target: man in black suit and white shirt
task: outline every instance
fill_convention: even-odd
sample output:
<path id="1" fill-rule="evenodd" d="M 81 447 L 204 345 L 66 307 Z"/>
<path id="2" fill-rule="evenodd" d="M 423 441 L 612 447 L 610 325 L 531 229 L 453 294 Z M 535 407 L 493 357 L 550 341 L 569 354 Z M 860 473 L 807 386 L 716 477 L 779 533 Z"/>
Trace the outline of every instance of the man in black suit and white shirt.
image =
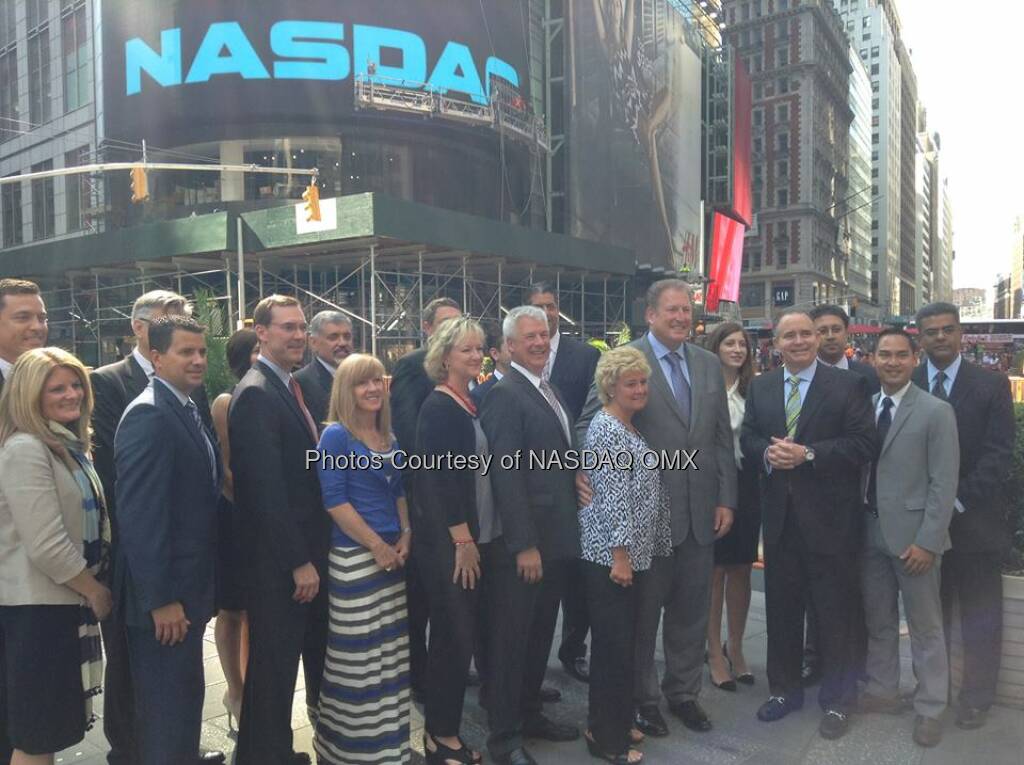
<path id="1" fill-rule="evenodd" d="M 564 451 L 573 448 L 572 422 L 564 403 L 542 375 L 550 347 L 547 320 L 542 310 L 524 305 L 509 312 L 502 327 L 512 355 L 511 370 L 486 396 L 480 420 L 496 463 L 520 454 L 519 468 L 497 469 L 492 473 L 494 504 L 502 523 L 503 535 L 494 541 L 484 564 L 489 616 L 485 697 L 490 731 L 488 747 L 494 761 L 503 765 L 532 765 L 535 761 L 523 746 L 523 735 L 560 741 L 578 738 L 578 729 L 553 722 L 541 713 L 540 693 L 568 564 L 578 558 L 580 542 L 575 493 L 575 472 L 556 465 L 531 469 L 529 455 Z"/>
<path id="2" fill-rule="evenodd" d="M 948 303 L 933 303 L 922 308 L 915 317 L 926 359 L 914 372 L 913 383 L 951 404 L 956 416 L 960 450 L 959 482 L 950 533 L 952 547 L 943 558 L 941 572 L 941 592 L 947 644 L 951 633 L 953 604 L 959 602 L 964 651 L 964 668 L 955 721 L 960 728 L 971 729 L 983 726 L 994 699 L 1000 663 L 1002 632 L 1002 581 L 1000 566 L 1011 537 L 1005 523 L 1006 500 L 1005 482 L 1012 463 L 1012 452 L 1015 441 L 1015 423 L 1011 392 L 1007 376 L 966 362 L 960 356 L 962 334 L 957 307 Z"/>
<path id="3" fill-rule="evenodd" d="M 511 367 L 511 356 L 508 350 L 508 344 L 504 337 L 500 324 L 496 322 L 491 322 L 484 325 L 486 347 L 494 365 L 492 374 L 483 382 L 472 388 L 470 392 L 471 398 L 478 408 L 482 406 L 483 399 L 486 395 L 509 371 Z"/>
<path id="4" fill-rule="evenodd" d="M 5 380 L 20 355 L 26 351 L 45 346 L 48 334 L 48 318 L 38 285 L 30 281 L 4 278 L 0 280 L 0 392 Z M 2 667 L 0 667 L 0 765 L 5 765 L 11 760 L 12 746 L 6 734 L 7 705 L 6 686 Z M 4 636 L 0 631 L 0 646 Z"/>
<path id="5" fill-rule="evenodd" d="M 600 355 L 597 349 L 569 337 L 563 336 L 559 333 L 560 311 L 556 292 L 552 285 L 542 282 L 531 286 L 528 297 L 528 304 L 543 309 L 547 317 L 551 341 L 551 352 L 543 374 L 562 396 L 566 403 L 573 425 L 578 420 L 588 396 Z M 586 658 L 586 641 L 589 625 L 582 565 L 578 562 L 570 567 L 562 604 L 563 618 L 562 639 L 558 654 L 560 661 L 568 674 L 578 680 L 588 682 L 589 670 Z"/>
<path id="6" fill-rule="evenodd" d="M 336 368 L 353 350 L 352 321 L 340 311 L 326 310 L 316 314 L 309 324 L 309 343 L 314 358 L 294 375 L 301 388 L 306 405 L 318 426 L 318 430 L 322 431 L 328 414 L 330 393 Z"/>
<path id="7" fill-rule="evenodd" d="M 323 507 L 317 471 L 306 469 L 305 453 L 318 447 L 317 427 L 290 370 L 303 360 L 307 328 L 301 305 L 293 296 L 272 295 L 260 301 L 252 315 L 261 350 L 257 361 L 235 388 L 229 410 L 231 465 L 238 504 L 249 516 L 246 521 L 250 598 L 249 610 L 250 649 L 238 737 L 237 761 L 246 765 L 288 765 L 310 761 L 306 754 L 293 752 L 291 712 L 300 655 L 304 665 L 306 706 L 313 722 L 318 705 L 327 637 L 326 571 L 331 522 Z"/>
<path id="8" fill-rule="evenodd" d="M 112 528 L 112 576 L 116 576 L 118 533 L 116 511 L 116 481 L 114 439 L 118 425 L 127 406 L 146 389 L 154 373 L 148 337 L 150 323 L 165 315 L 187 315 L 191 311 L 183 295 L 164 290 L 155 290 L 143 294 L 134 302 L 131 313 L 131 327 L 137 346 L 122 360 L 94 369 L 90 375 L 95 401 L 92 419 L 94 434 L 94 462 L 103 487 Z M 101 625 L 106 660 L 104 682 L 104 733 L 111 747 L 107 757 L 109 765 L 141 765 L 136 742 L 135 706 L 125 626 L 119 609 L 115 609 Z M 212 429 L 212 420 L 205 390 L 201 385 L 192 395 L 205 426 Z M 224 761 L 223 752 L 201 752 L 198 756 L 198 762 L 214 763 Z"/>
<path id="9" fill-rule="evenodd" d="M 741 440 L 745 461 L 761 466 L 762 507 L 765 543 L 769 700 L 758 710 L 758 718 L 766 722 L 778 720 L 803 706 L 802 662 L 805 600 L 798 595 L 806 592 L 818 614 L 824 674 L 818 701 L 825 713 L 818 730 L 824 738 L 837 738 L 848 732 L 848 715 L 856 697 L 856 679 L 851 664 L 851 612 L 858 598 L 856 556 L 862 541 L 864 508 L 860 488 L 861 468 L 877 455 L 877 437 L 864 379 L 829 367 L 817 361 L 818 337 L 809 314 L 789 310 L 775 324 L 775 342 L 785 366 L 753 379 L 748 390 Z"/>

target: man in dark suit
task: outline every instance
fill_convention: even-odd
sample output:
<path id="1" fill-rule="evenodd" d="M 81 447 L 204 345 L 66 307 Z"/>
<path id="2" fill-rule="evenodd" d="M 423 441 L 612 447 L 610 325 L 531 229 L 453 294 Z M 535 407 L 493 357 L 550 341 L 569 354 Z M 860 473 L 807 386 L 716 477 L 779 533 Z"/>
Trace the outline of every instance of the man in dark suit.
<path id="1" fill-rule="evenodd" d="M 411 454 L 415 449 L 415 437 L 420 408 L 434 386 L 423 367 L 427 350 L 425 346 L 404 356 L 394 366 L 390 388 L 390 397 L 393 430 L 400 448 Z M 410 684 L 414 701 L 425 700 L 425 683 L 427 655 L 427 627 L 429 619 L 426 590 L 420 580 L 419 567 L 415 561 L 416 545 L 414 533 L 409 565 L 405 566 L 407 592 L 410 657 Z M 422 331 L 428 339 L 443 321 L 463 315 L 456 301 L 442 296 L 431 301 L 423 308 Z M 406 471 L 403 477 L 414 532 L 418 510 L 415 501 L 412 471 Z"/>
<path id="2" fill-rule="evenodd" d="M 513 460 L 518 453 L 521 461 L 510 469 L 496 469 L 492 474 L 493 495 L 503 534 L 491 544 L 484 564 L 489 614 L 485 697 L 490 733 L 487 746 L 494 761 L 504 765 L 531 765 L 536 762 L 523 746 L 523 735 L 564 742 L 579 737 L 578 729 L 551 721 L 541 713 L 540 692 L 550 650 L 567 565 L 579 555 L 579 533 L 574 485 L 576 472 L 556 465 L 531 466 L 531 455 L 564 453 L 573 447 L 572 422 L 565 404 L 542 375 L 550 347 L 546 317 L 540 309 L 523 305 L 509 312 L 502 327 L 512 356 L 510 373 L 491 389 L 484 402 L 481 420 L 494 460 Z"/>
<path id="3" fill-rule="evenodd" d="M 48 334 L 48 318 L 38 285 L 26 280 L 0 278 L 0 391 L 2 391 L 5 379 L 20 355 L 27 350 L 44 347 Z M 7 707 L 6 686 L 2 666 L 0 666 L 0 765 L 9 763 L 12 753 L 12 746 L 6 734 Z M 0 648 L 3 644 L 3 633 L 0 629 Z"/>
<path id="4" fill-rule="evenodd" d="M 115 435 L 119 532 L 114 601 L 127 628 L 140 760 L 147 765 L 176 765 L 194 760 L 199 747 L 204 690 L 203 637 L 208 620 L 214 615 L 214 573 L 217 527 L 217 506 L 223 472 L 214 434 L 204 423 L 190 394 L 202 386 L 207 364 L 204 328 L 189 317 L 169 316 L 154 320 L 150 326 L 150 357 L 155 370 L 152 382 L 127 408 Z"/>
<path id="5" fill-rule="evenodd" d="M 551 340 L 551 352 L 542 376 L 549 380 L 566 402 L 573 425 L 579 418 L 591 387 L 600 353 L 597 349 L 559 333 L 560 311 L 556 291 L 552 285 L 542 282 L 531 286 L 528 296 L 528 304 L 542 309 L 546 313 Z M 589 669 L 586 658 L 586 639 L 589 627 L 582 563 L 576 563 L 570 567 L 562 604 L 563 617 L 562 636 L 558 656 L 567 674 L 582 682 L 589 682 Z"/>
<path id="6" fill-rule="evenodd" d="M 879 377 L 873 366 L 847 358 L 846 352 L 848 341 L 849 316 L 839 305 L 823 304 L 815 307 L 809 312 L 820 340 L 818 355 L 819 362 L 839 369 L 846 370 L 865 378 L 868 394 L 872 396 L 880 391 Z M 816 611 L 808 604 L 806 620 L 807 625 L 802 675 L 805 685 L 814 685 L 821 680 L 820 656 L 818 651 L 819 635 Z M 863 668 L 867 647 L 867 636 L 864 618 L 860 615 L 854 621 L 853 645 L 855 666 Z"/>
<path id="7" fill-rule="evenodd" d="M 314 354 L 312 360 L 294 375 L 302 390 L 306 405 L 318 426 L 318 430 L 322 431 L 329 411 L 329 402 L 334 374 L 338 365 L 353 351 L 352 321 L 340 311 L 324 310 L 315 315 L 309 324 L 309 345 Z"/>
<path id="8" fill-rule="evenodd" d="M 317 427 L 304 402 L 302 391 L 290 372 L 304 356 L 307 328 L 301 305 L 293 296 L 272 295 L 260 301 L 252 315 L 261 350 L 257 361 L 235 388 L 229 410 L 230 461 L 239 508 L 248 513 L 246 545 L 251 563 L 248 575 L 251 594 L 249 612 L 250 649 L 238 737 L 237 760 L 240 765 L 287 765 L 309 761 L 307 754 L 294 752 L 291 712 L 300 655 L 304 668 L 306 701 L 312 722 L 318 706 L 327 635 L 326 571 L 331 522 L 323 507 L 317 471 L 306 470 L 305 453 L 317 447 Z"/>
<path id="9" fill-rule="evenodd" d="M 837 738 L 848 732 L 848 715 L 856 696 L 856 679 L 851 664 L 851 612 L 858 598 L 856 556 L 862 539 L 864 510 L 860 487 L 861 468 L 877 455 L 876 433 L 865 382 L 861 377 L 836 370 L 817 361 L 818 337 L 810 316 L 797 310 L 784 313 L 775 324 L 775 342 L 785 366 L 753 379 L 748 390 L 741 442 L 745 460 L 760 466 L 765 549 L 768 634 L 767 672 L 771 697 L 758 711 L 758 719 L 769 723 L 803 706 L 801 669 L 804 623 L 804 599 L 797 595 L 805 592 L 818 614 L 824 675 L 818 701 L 825 713 L 818 730 L 825 738 Z"/>
<path id="10" fill-rule="evenodd" d="M 146 389 L 154 372 L 150 357 L 149 330 L 151 322 L 163 316 L 187 314 L 189 309 L 186 299 L 177 293 L 163 290 L 155 290 L 142 294 L 132 305 L 131 326 L 137 345 L 124 359 L 91 371 L 90 378 L 95 400 L 92 421 L 94 436 L 94 459 L 97 472 L 103 485 L 112 529 L 112 576 L 116 577 L 118 534 L 116 511 L 116 480 L 114 438 L 118 425 L 127 406 Z M 134 696 L 125 627 L 118 609 L 101 623 L 105 660 L 103 728 L 110 747 L 107 757 L 109 765 L 141 765 L 137 748 Z M 191 395 L 206 427 L 212 429 L 212 421 L 205 389 L 199 386 Z M 198 761 L 209 763 L 223 762 L 224 754 L 217 751 L 199 752 Z"/>
<path id="11" fill-rule="evenodd" d="M 959 727 L 970 729 L 984 726 L 988 709 L 994 700 L 1000 662 L 1002 633 L 1002 582 L 1000 566 L 1011 537 L 1005 523 L 1006 500 L 1005 481 L 1011 466 L 1015 434 L 1015 422 L 1010 388 L 1007 376 L 963 361 L 960 354 L 962 335 L 958 309 L 950 303 L 934 303 L 921 308 L 916 319 L 920 340 L 927 358 L 913 373 L 915 384 L 951 404 L 956 416 L 960 449 L 959 482 L 950 533 L 952 547 L 943 558 L 941 572 L 941 592 L 947 644 L 951 633 L 953 604 L 958 601 L 964 648 L 964 668 L 955 721 Z"/>
<path id="12" fill-rule="evenodd" d="M 511 356 L 508 350 L 508 344 L 504 337 L 500 324 L 493 322 L 485 325 L 485 342 L 488 349 L 488 353 L 494 365 L 493 371 L 489 377 L 470 391 L 470 395 L 477 407 L 481 407 L 485 396 L 509 371 L 511 364 Z"/>

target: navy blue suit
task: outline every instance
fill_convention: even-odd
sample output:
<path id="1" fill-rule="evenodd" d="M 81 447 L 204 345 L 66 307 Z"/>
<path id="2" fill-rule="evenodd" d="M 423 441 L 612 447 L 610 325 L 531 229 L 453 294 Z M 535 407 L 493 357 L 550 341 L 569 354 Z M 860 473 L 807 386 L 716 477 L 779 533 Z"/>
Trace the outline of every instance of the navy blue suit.
<path id="1" fill-rule="evenodd" d="M 148 765 L 177 765 L 195 760 L 199 745 L 204 689 L 202 642 L 206 624 L 214 613 L 214 573 L 217 539 L 217 503 L 223 474 L 215 437 L 204 424 L 201 430 L 172 390 L 156 378 L 126 409 L 114 438 L 119 536 L 114 586 L 115 605 L 128 629 L 128 644 L 134 687 L 141 760 Z M 180 601 L 190 624 L 184 641 L 171 647 L 156 641 L 152 610 Z"/>
<path id="2" fill-rule="evenodd" d="M 493 374 L 483 382 L 475 386 L 470 392 L 470 396 L 476 406 L 481 407 L 485 396 L 500 380 Z"/>

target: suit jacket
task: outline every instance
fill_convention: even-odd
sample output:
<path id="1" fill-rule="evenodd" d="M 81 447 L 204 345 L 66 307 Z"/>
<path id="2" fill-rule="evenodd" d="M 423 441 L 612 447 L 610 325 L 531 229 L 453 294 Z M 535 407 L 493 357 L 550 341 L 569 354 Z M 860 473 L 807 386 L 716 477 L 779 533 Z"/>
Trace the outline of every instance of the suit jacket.
<path id="1" fill-rule="evenodd" d="M 330 394 L 333 382 L 333 377 L 318 358 L 314 357 L 312 361 L 294 374 L 294 378 L 298 383 L 302 392 L 306 406 L 314 420 L 320 432 L 324 429 L 329 409 Z"/>
<path id="2" fill-rule="evenodd" d="M 569 337 L 560 335 L 558 350 L 550 376 L 550 382 L 561 394 L 568 407 L 568 413 L 573 424 L 579 419 L 593 382 L 597 363 L 601 353 L 595 348 Z"/>
<path id="3" fill-rule="evenodd" d="M 411 454 L 416 450 L 415 438 L 418 419 L 421 406 L 435 386 L 430 380 L 425 371 L 424 364 L 426 349 L 422 348 L 404 355 L 395 365 L 390 386 L 390 400 L 392 415 L 392 427 L 400 448 Z M 410 483 L 407 477 L 406 487 L 408 490 Z"/>
<path id="4" fill-rule="evenodd" d="M 273 370 L 262 362 L 256 362 L 235 388 L 229 408 L 228 427 L 237 507 L 247 516 L 242 524 L 244 545 L 250 550 L 252 563 L 283 574 L 310 562 L 315 564 L 324 578 L 330 540 L 331 520 L 323 506 L 317 470 L 306 468 L 306 452 L 318 448 L 296 399 Z"/>
<path id="5" fill-rule="evenodd" d="M 533 547 L 539 548 L 543 560 L 571 559 L 579 556 L 580 544 L 575 486 L 575 470 L 553 466 L 544 468 L 532 466 L 528 455 L 557 452 L 563 455 L 574 446 L 567 438 L 559 419 L 544 396 L 523 374 L 514 368 L 491 389 L 484 401 L 481 422 L 495 463 L 491 471 L 494 502 L 502 524 L 504 544 L 512 555 Z M 503 456 L 510 457 L 518 452 L 522 455 L 518 469 L 502 469 L 499 462 Z M 564 410 L 567 406 L 558 396 Z"/>
<path id="6" fill-rule="evenodd" d="M 772 437 L 784 438 L 787 434 L 785 410 L 785 366 L 756 377 L 748 388 L 741 441 L 745 464 L 757 465 L 761 474 L 762 510 L 765 542 L 771 545 L 779 541 L 791 509 L 806 543 L 821 554 L 839 554 L 853 552 L 860 546 L 864 512 L 861 490 L 861 468 L 875 458 L 878 448 L 873 414 L 863 378 L 819 363 L 803 404 L 793 441 L 814 449 L 815 459 L 792 470 L 766 470 L 764 455 Z"/>
<path id="7" fill-rule="evenodd" d="M 900 401 L 877 460 L 877 506 L 882 535 L 890 552 L 898 557 L 912 543 L 939 555 L 950 547 L 949 527 L 953 512 L 960 459 L 955 416 L 950 405 L 911 385 Z M 877 406 L 881 393 L 873 396 L 873 405 Z"/>
<path id="8" fill-rule="evenodd" d="M 960 453 L 959 479 L 957 495 L 966 512 L 954 512 L 950 533 L 954 552 L 1003 552 L 1009 545 L 1010 537 L 1005 518 L 1006 509 L 1005 482 L 1011 467 L 1016 428 L 1010 385 L 1006 375 L 962 361 L 949 397 L 956 416 Z M 927 363 L 916 368 L 912 380 L 921 388 L 928 389 Z"/>
<path id="9" fill-rule="evenodd" d="M 848 360 L 849 371 L 850 371 L 864 378 L 869 392 L 872 396 L 879 392 L 881 388 L 880 382 L 876 370 L 871 365 L 853 360 Z"/>
<path id="10" fill-rule="evenodd" d="M 681 469 L 688 463 L 681 459 L 677 469 L 663 470 L 662 477 L 670 499 L 673 546 L 679 546 L 691 532 L 701 546 L 713 544 L 715 536 L 714 525 L 715 507 L 721 506 L 737 509 L 737 471 L 724 380 L 717 356 L 689 342 L 683 345 L 690 377 L 691 395 L 691 417 L 688 426 L 684 423 L 677 401 L 648 340 L 646 335 L 630 344 L 643 352 L 651 368 L 648 402 L 645 408 L 634 416 L 633 423 L 654 451 L 675 453 L 679 450 L 698 451 L 694 461 L 698 468 Z M 591 419 L 602 406 L 593 385 L 577 427 L 577 438 L 582 442 Z"/>
<path id="11" fill-rule="evenodd" d="M 210 428 L 203 427 L 215 458 L 216 476 L 212 475 L 208 451 L 202 435 L 187 410 L 167 386 L 155 380 L 128 406 L 114 438 L 120 535 L 114 572 L 115 605 L 122 610 L 127 625 L 152 626 L 151 611 L 179 600 L 193 624 L 202 624 L 214 615 L 214 574 L 217 544 L 218 501 L 223 475 L 216 438 Z"/>
<path id="12" fill-rule="evenodd" d="M 116 430 L 123 414 L 128 405 L 148 387 L 149 378 L 131 353 L 123 359 L 94 370 L 89 374 L 94 396 L 92 420 L 94 446 L 93 457 L 96 469 L 102 483 L 111 520 L 113 538 L 116 544 L 118 530 L 116 522 L 116 482 L 114 444 Z M 201 387 L 190 396 L 198 408 L 205 425 L 212 431 L 213 425 L 205 389 Z"/>
<path id="13" fill-rule="evenodd" d="M 471 389 L 470 394 L 471 399 L 479 409 L 482 405 L 485 396 L 499 381 L 493 374 L 483 382 Z"/>

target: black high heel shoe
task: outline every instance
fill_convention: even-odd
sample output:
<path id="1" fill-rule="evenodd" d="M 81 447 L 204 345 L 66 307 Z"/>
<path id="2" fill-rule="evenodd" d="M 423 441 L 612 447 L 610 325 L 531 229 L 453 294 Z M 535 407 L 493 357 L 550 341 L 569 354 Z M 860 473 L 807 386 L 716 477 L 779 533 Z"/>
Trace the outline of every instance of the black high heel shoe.
<path id="1" fill-rule="evenodd" d="M 737 682 L 750 686 L 754 685 L 756 683 L 755 676 L 748 672 L 734 676 Z M 734 673 L 734 669 L 732 659 L 728 656 L 727 643 L 723 645 L 723 654 L 729 664 L 730 671 Z"/>
<path id="2" fill-rule="evenodd" d="M 601 759 L 614 765 L 639 765 L 644 761 L 643 753 L 631 746 L 624 752 L 617 754 L 604 752 L 593 738 L 590 731 L 586 731 L 584 736 L 588 751 L 595 758 Z M 637 751 L 640 755 L 639 759 L 630 760 L 630 752 Z"/>
<path id="3" fill-rule="evenodd" d="M 424 734 L 424 749 L 426 764 L 431 765 L 446 765 L 450 760 L 468 765 L 480 765 L 483 760 L 482 754 L 471 750 L 459 736 L 458 738 L 461 748 L 453 749 L 442 743 L 432 736 L 429 736 L 430 742 L 436 747 L 432 752 L 427 745 L 428 734 Z"/>

